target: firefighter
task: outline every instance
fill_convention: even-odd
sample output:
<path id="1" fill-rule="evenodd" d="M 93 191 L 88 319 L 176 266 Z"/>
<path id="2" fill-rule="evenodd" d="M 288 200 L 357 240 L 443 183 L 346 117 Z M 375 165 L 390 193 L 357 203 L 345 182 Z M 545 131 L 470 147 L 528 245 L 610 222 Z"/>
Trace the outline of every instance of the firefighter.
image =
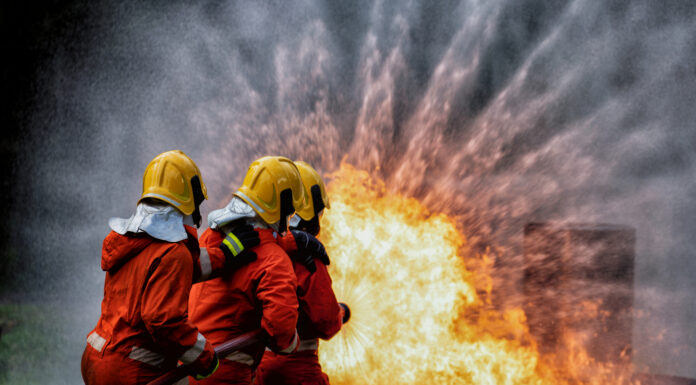
<path id="1" fill-rule="evenodd" d="M 323 246 L 315 238 L 320 232 L 320 219 L 325 208 L 329 209 L 329 202 L 322 179 L 316 171 L 307 162 L 295 162 L 300 172 L 309 202 L 290 220 L 291 232 L 278 241 L 291 256 L 298 284 L 297 295 L 299 303 L 299 315 L 297 329 L 300 339 L 297 352 L 289 355 L 281 355 L 271 351 L 266 351 L 257 370 L 257 384 L 273 385 L 280 384 L 329 384 L 328 376 L 322 372 L 317 353 L 318 339 L 329 339 L 339 331 L 346 315 L 347 307 L 338 303 L 332 288 L 332 283 L 327 267 L 329 260 Z"/>
<path id="2" fill-rule="evenodd" d="M 198 167 L 183 151 L 174 150 L 160 154 L 149 163 L 143 177 L 143 190 L 134 214 L 128 219 L 113 218 L 108 222 L 112 230 L 103 241 L 101 267 L 106 273 L 101 315 L 96 326 L 88 335 L 81 366 L 82 375 L 86 384 L 145 384 L 177 366 L 177 361 L 190 366 L 190 374 L 197 378 L 204 378 L 214 372 L 218 366 L 218 361 L 211 344 L 189 321 L 187 316 L 188 300 L 192 282 L 222 273 L 228 261 L 208 257 L 204 250 L 200 252 L 195 228 L 200 224 L 199 206 L 208 195 Z M 245 248 L 251 248 L 260 241 L 248 227 L 239 239 L 234 236 Z M 231 263 L 238 257 L 249 258 L 254 254 L 242 247 Z"/>
<path id="3" fill-rule="evenodd" d="M 229 228 L 242 224 L 252 225 L 260 234 L 261 244 L 251 249 L 255 258 L 240 259 L 236 269 L 220 277 L 193 286 L 190 299 L 190 319 L 216 345 L 262 327 L 267 339 L 254 346 L 234 352 L 220 359 L 220 369 L 208 379 L 192 383 L 207 384 L 251 384 L 254 371 L 260 360 L 266 345 L 279 355 L 295 352 L 300 341 L 296 331 L 298 304 L 296 294 L 297 283 L 290 259 L 276 241 L 275 236 L 287 232 L 287 218 L 305 203 L 304 191 L 299 172 L 292 161 L 283 157 L 262 157 L 251 164 L 241 186 L 225 208 L 211 212 L 208 217 L 209 229 L 202 234 L 200 242 L 208 251 L 232 255 L 237 245 L 225 235 Z"/>

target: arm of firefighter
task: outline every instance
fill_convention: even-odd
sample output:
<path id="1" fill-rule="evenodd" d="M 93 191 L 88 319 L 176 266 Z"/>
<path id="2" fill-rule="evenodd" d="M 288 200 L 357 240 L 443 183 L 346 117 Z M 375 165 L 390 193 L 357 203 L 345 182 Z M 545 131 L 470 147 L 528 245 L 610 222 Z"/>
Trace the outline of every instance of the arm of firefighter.
<path id="1" fill-rule="evenodd" d="M 296 329 L 298 314 L 298 304 L 296 292 L 297 284 L 296 279 L 290 259 L 279 249 L 271 258 L 267 258 L 262 270 L 263 272 L 258 282 L 256 295 L 262 305 L 262 318 L 261 325 L 268 335 L 269 348 L 275 352 L 284 354 L 296 351 L 299 341 Z"/>
<path id="2" fill-rule="evenodd" d="M 289 254 L 298 250 L 296 241 L 292 233 L 293 232 L 288 231 L 284 236 L 277 238 L 277 242 L 280 247 L 288 254 Z"/>
<path id="3" fill-rule="evenodd" d="M 328 272 L 327 266 L 315 259 L 316 268 L 316 272 L 312 274 L 298 272 L 298 280 L 304 281 L 299 285 L 305 290 L 300 290 L 299 295 L 299 300 L 300 306 L 306 319 L 312 326 L 310 329 L 316 335 L 310 336 L 318 338 L 328 339 L 334 336 L 340 329 L 342 325 L 342 321 L 341 310 L 332 288 L 332 281 Z M 310 337 L 303 334 L 303 338 Z"/>
<path id="4" fill-rule="evenodd" d="M 225 266 L 225 254 L 217 247 L 225 236 L 221 233 L 208 228 L 203 233 L 198 241 L 200 245 L 200 256 L 198 260 L 194 265 L 194 283 L 202 282 L 208 280 L 221 276 Z"/>
<path id="5" fill-rule="evenodd" d="M 198 261 L 198 266 L 195 266 L 194 271 L 194 283 L 202 282 L 208 280 L 219 277 L 221 276 L 225 266 L 225 256 L 221 249 L 214 247 L 202 247 L 200 250 L 200 257 Z M 196 273 L 200 270 L 200 274 Z"/>
<path id="6" fill-rule="evenodd" d="M 199 241 L 201 246 L 198 265 L 194 267 L 194 282 L 196 283 L 222 276 L 225 271 L 237 269 L 242 266 L 255 260 L 258 256 L 250 249 L 257 245 L 260 241 L 258 233 L 249 225 L 237 226 L 225 235 L 223 232 L 208 229 L 204 232 Z"/>
<path id="7" fill-rule="evenodd" d="M 188 297 L 192 285 L 193 265 L 193 260 L 187 249 L 180 244 L 176 244 L 160 258 L 159 264 L 151 266 L 149 277 L 142 294 L 141 316 L 144 324 L 155 342 L 166 352 L 186 365 L 189 365 L 193 373 L 204 372 L 214 363 L 215 357 L 213 347 L 197 329 L 188 320 Z"/>

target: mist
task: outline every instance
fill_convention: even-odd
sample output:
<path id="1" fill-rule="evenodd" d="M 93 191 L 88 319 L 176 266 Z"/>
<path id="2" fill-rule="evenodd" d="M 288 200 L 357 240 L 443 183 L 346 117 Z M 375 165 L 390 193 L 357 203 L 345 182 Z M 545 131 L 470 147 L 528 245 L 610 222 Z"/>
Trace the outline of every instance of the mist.
<path id="1" fill-rule="evenodd" d="M 53 15 L 37 49 L 41 54 L 26 88 L 31 96 L 21 107 L 19 150 L 10 166 L 13 184 L 7 252 L 18 256 L 10 262 L 17 270 L 3 287 L 3 302 L 57 303 L 73 315 L 56 324 L 56 333 L 66 340 L 65 350 L 46 353 L 67 358 L 71 365 L 37 368 L 50 383 L 79 383 L 83 340 L 98 320 L 104 277 L 98 261 L 110 216 L 129 217 L 140 195 L 143 169 L 157 153 L 181 148 L 199 164 L 209 195 L 202 214 L 225 205 L 254 158 L 274 154 L 309 162 L 322 172 L 331 172 L 344 161 L 384 179 L 390 189 L 422 201 L 433 211 L 455 216 L 473 246 L 496 250 L 496 285 L 500 306 L 518 306 L 524 224 L 542 221 L 620 224 L 636 228 L 633 363 L 642 371 L 696 378 L 696 258 L 696 202 L 696 108 L 696 4 L 688 1 L 495 1 L 316 2 L 204 2 L 192 5 L 177 2 L 157 5 L 103 2 L 71 3 Z"/>

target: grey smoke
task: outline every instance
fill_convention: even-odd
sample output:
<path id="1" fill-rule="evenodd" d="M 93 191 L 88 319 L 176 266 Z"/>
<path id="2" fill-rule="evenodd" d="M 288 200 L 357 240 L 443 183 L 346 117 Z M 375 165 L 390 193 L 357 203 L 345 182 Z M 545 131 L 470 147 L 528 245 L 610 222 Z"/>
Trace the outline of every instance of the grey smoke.
<path id="1" fill-rule="evenodd" d="M 524 223 L 545 220 L 618 223 L 637 229 L 635 305 L 642 311 L 634 326 L 634 362 L 654 372 L 696 377 L 695 291 L 696 169 L 694 146 L 696 142 L 696 4 L 688 1 L 557 1 L 367 2 L 216 2 L 160 5 L 89 3 L 73 9 L 85 18 L 65 18 L 75 27 L 51 41 L 51 55 L 37 78 L 37 102 L 27 126 L 27 145 L 19 163 L 18 194 L 25 200 L 11 213 L 17 224 L 16 242 L 30 263 L 20 280 L 29 297 L 58 302 L 80 314 L 75 323 L 60 328 L 67 338 L 82 339 L 97 321 L 103 282 L 98 260 L 109 217 L 130 215 L 138 198 L 143 168 L 155 154 L 178 147 L 198 162 L 211 195 L 204 212 L 221 207 L 242 178 L 248 164 L 258 156 L 275 153 L 306 160 L 326 172 L 337 168 L 342 159 L 383 176 L 394 189 L 422 199 L 433 209 L 457 215 L 476 246 L 496 245 L 509 249 L 499 262 L 502 288 L 515 291 L 504 279 L 522 271 L 509 268 L 519 261 Z M 46 368 L 46 377 L 55 383 L 78 383 L 82 341 L 61 354 L 74 358 L 72 368 Z"/>

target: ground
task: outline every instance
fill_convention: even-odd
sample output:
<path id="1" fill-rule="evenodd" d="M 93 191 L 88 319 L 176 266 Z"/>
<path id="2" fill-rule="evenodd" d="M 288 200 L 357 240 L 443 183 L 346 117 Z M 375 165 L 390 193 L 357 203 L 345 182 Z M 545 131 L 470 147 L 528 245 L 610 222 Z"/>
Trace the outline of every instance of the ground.
<path id="1" fill-rule="evenodd" d="M 81 346 L 85 340 L 84 336 L 73 336 L 68 326 L 78 316 L 68 308 L 55 304 L 23 304 L 1 303 L 0 310 L 0 383 L 8 385 L 53 384 L 72 384 L 79 380 L 79 357 L 74 357 L 76 351 L 82 352 Z"/>

